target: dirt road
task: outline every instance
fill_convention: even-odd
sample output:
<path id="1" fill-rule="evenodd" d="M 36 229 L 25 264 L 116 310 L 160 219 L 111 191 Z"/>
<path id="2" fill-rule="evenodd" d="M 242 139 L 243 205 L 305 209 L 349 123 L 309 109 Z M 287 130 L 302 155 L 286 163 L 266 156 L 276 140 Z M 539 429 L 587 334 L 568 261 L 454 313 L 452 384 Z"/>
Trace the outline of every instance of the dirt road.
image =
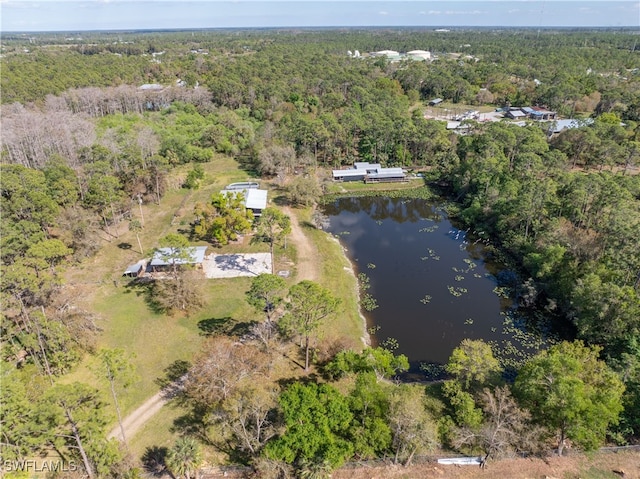
<path id="1" fill-rule="evenodd" d="M 161 391 L 150 398 L 138 408 L 122 420 L 126 438 L 129 441 L 140 428 L 164 406 L 169 399 L 165 392 Z M 121 439 L 121 430 L 118 424 L 108 435 L 109 439 L 114 438 Z"/>
<path id="2" fill-rule="evenodd" d="M 291 218 L 291 233 L 288 239 L 295 245 L 297 252 L 296 279 L 299 281 L 304 280 L 310 280 L 315 281 L 319 279 L 319 263 L 318 252 L 315 246 L 305 234 L 300 224 L 299 219 L 295 212 L 290 207 L 283 207 L 283 212 Z"/>

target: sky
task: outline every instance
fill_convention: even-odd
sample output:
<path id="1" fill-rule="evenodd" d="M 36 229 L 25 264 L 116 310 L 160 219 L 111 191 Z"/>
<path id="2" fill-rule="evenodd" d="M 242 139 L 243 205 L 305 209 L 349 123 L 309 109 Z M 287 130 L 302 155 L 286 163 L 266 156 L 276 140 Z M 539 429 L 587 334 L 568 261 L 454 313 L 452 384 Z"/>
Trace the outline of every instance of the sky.
<path id="1" fill-rule="evenodd" d="M 374 26 L 410 26 L 441 27 L 451 26 L 546 27 L 635 27 L 640 29 L 640 0 L 437 0 L 433 1 L 411 0 L 354 0 L 346 1 L 324 0 L 40 0 L 0 0 L 0 32 L 31 31 L 64 31 L 216 28 Z"/>

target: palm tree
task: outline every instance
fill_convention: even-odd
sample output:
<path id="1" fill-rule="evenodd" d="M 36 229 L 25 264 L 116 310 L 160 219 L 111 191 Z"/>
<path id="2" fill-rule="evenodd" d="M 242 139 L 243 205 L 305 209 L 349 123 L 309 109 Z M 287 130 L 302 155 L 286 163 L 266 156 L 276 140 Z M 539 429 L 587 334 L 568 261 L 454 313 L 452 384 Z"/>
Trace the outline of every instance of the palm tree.
<path id="1" fill-rule="evenodd" d="M 191 479 L 193 473 L 196 478 L 198 475 L 198 469 L 202 461 L 202 451 L 199 443 L 192 437 L 185 436 L 178 439 L 172 448 L 168 452 L 165 461 L 167 467 L 176 479 L 184 478 Z"/>

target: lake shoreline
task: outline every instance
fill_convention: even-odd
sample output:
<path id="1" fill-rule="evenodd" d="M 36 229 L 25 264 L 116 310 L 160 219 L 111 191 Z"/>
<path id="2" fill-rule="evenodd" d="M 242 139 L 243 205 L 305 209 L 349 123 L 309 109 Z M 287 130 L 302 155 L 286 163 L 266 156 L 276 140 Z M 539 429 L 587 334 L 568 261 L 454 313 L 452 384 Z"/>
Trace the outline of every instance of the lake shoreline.
<path id="1" fill-rule="evenodd" d="M 364 346 L 365 347 L 371 347 L 372 342 L 370 333 L 369 332 L 369 324 L 368 320 L 362 311 L 360 288 L 359 283 L 353 262 L 349 259 L 346 248 L 335 235 L 327 231 L 323 230 L 330 240 L 336 241 L 341 250 L 344 258 L 350 266 L 348 267 L 344 267 L 345 271 L 352 275 L 355 281 L 355 289 L 354 293 L 356 297 L 358 306 L 358 313 L 362 323 L 362 334 L 360 339 Z"/>

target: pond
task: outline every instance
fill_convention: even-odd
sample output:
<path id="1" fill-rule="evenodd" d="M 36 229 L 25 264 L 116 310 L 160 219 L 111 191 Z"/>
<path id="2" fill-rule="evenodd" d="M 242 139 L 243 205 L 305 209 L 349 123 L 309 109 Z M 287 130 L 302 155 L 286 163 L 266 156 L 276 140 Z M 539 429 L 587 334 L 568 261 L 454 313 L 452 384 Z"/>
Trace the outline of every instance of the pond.
<path id="1" fill-rule="evenodd" d="M 374 197 L 354 197 L 339 199 L 323 208 L 328 219 L 326 229 L 339 238 L 357 273 L 366 274 L 370 283 L 369 294 L 377 301 L 378 308 L 365 313 L 371 331 L 373 344 L 382 344 L 388 337 L 398 342 L 397 352 L 407 355 L 413 366 L 422 362 L 445 364 L 452 351 L 464 338 L 481 339 L 501 346 L 514 335 L 514 328 L 509 326 L 513 311 L 512 302 L 505 293 L 506 289 L 497 278 L 515 278 L 504 265 L 488 260 L 488 252 L 480 234 L 459 229 L 448 218 L 447 214 L 439 204 L 423 200 Z"/>

